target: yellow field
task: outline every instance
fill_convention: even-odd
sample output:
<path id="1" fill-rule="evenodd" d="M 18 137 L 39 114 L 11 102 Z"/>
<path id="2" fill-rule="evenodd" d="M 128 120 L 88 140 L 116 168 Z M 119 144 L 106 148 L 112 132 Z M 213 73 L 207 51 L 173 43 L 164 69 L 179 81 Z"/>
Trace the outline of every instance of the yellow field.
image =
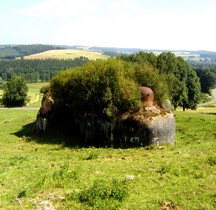
<path id="1" fill-rule="evenodd" d="M 196 111 L 202 113 L 215 113 L 216 115 L 216 105 L 214 102 L 214 104 L 202 107 L 198 107 Z"/>
<path id="2" fill-rule="evenodd" d="M 185 111 L 188 112 L 192 112 L 197 113 L 195 112 L 200 113 L 207 113 L 207 114 L 209 113 L 214 114 L 212 113 L 216 114 L 216 103 L 214 103 L 214 104 L 206 106 L 201 107 L 197 107 L 197 108 L 198 109 L 194 110 L 189 109 Z M 182 111 L 182 108 L 177 108 L 177 111 Z"/>
<path id="3" fill-rule="evenodd" d="M 102 53 L 98 52 L 89 51 L 81 50 L 76 50 L 68 49 L 66 50 L 51 50 L 40 53 L 27 56 L 23 57 L 26 59 L 62 59 L 73 59 L 81 56 L 89 58 L 91 60 L 101 59 L 105 59 L 109 57 L 110 56 L 103 55 Z"/>

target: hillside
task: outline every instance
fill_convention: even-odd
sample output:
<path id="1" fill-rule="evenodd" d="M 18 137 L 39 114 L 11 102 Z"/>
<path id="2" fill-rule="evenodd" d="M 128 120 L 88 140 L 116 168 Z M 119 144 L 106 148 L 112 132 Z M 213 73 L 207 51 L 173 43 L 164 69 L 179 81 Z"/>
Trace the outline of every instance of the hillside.
<path id="1" fill-rule="evenodd" d="M 215 121 L 216 107 L 209 107 L 202 110 L 187 112 L 175 111 L 177 127 L 176 132 L 176 143 L 174 147 L 167 145 L 163 147 L 140 147 L 124 149 L 106 148 L 84 148 L 76 145 L 76 139 L 72 139 L 70 135 L 63 129 L 52 128 L 46 133 L 38 135 L 33 132 L 37 110 L 29 109 L 0 109 L 0 160 L 1 168 L 0 209 L 92 209 L 97 209 L 106 205 L 103 209 L 135 210 L 140 209 L 179 209 L 215 209 L 215 191 L 216 187 L 215 178 L 216 165 L 215 148 Z"/>
<path id="2" fill-rule="evenodd" d="M 73 59 L 79 57 L 85 57 L 91 60 L 101 59 L 105 59 L 109 57 L 110 56 L 104 55 L 100 52 L 96 52 L 83 50 L 66 49 L 60 49 L 58 50 L 50 50 L 43 52 L 26 56 L 25 55 L 24 59 L 51 59 L 49 58 L 56 59 Z"/>
<path id="3" fill-rule="evenodd" d="M 83 46 L 75 45 L 71 46 L 67 45 L 45 45 L 41 44 L 25 45 L 18 45 L 0 45 L 0 59 L 13 59 L 30 55 L 36 54 L 47 51 L 52 50 L 70 50 L 69 52 L 65 51 L 59 51 L 57 56 L 55 51 L 52 55 L 46 54 L 45 55 L 45 58 L 59 58 L 70 59 L 79 56 L 89 57 L 87 58 L 94 60 L 98 58 L 106 58 L 106 56 L 118 56 L 124 54 L 135 54 L 141 51 L 147 52 L 151 52 L 158 55 L 162 52 L 173 52 L 177 56 L 185 57 L 183 59 L 193 62 L 216 63 L 216 52 L 207 51 L 203 50 L 198 51 L 182 50 L 153 49 L 131 48 L 105 47 L 89 46 Z M 73 55 L 77 51 L 78 55 Z M 41 55 L 37 55 L 37 58 L 41 56 Z M 94 56 L 89 54 L 94 53 Z M 71 50 L 76 50 L 76 51 L 74 52 Z M 53 55 L 55 57 L 49 57 Z M 62 53 L 63 52 L 63 55 L 59 55 Z M 44 57 L 42 53 L 42 58 Z M 29 59 L 28 57 L 25 58 Z"/>
<path id="4" fill-rule="evenodd" d="M 33 54 L 38 53 L 49 50 L 58 49 L 62 49 L 62 47 L 50 45 L 47 45 L 35 44 L 33 45 L 0 45 L 0 59 L 14 59 L 18 57 L 22 57 L 24 56 Z"/>

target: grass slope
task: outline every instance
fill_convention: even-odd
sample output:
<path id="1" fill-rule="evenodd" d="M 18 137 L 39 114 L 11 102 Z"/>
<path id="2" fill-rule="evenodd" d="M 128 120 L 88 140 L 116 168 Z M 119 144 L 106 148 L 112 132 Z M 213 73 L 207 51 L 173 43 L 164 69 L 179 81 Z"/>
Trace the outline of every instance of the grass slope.
<path id="1" fill-rule="evenodd" d="M 81 57 L 81 56 L 89 58 L 91 60 L 101 59 L 105 59 L 109 57 L 99 52 L 88 51 L 80 50 L 76 50 L 68 49 L 66 50 L 51 50 L 40 53 L 27 56 L 23 57 L 26 59 L 46 59 L 50 58 L 57 59 L 73 59 L 77 57 Z"/>
<path id="2" fill-rule="evenodd" d="M 216 107 L 208 107 L 207 114 L 204 109 L 194 112 L 175 111 L 177 127 L 176 140 L 176 146 L 165 145 L 164 148 L 152 147 L 124 149 L 102 148 L 80 148 L 76 146 L 69 146 L 69 141 L 73 142 L 70 136 L 63 130 L 49 128 L 45 134 L 36 134 L 32 131 L 37 111 L 33 110 L 18 110 L 14 109 L 0 110 L 0 203 L 0 209 L 42 209 L 48 207 L 58 209 L 132 209 L 136 210 L 143 209 L 216 209 L 216 158 L 215 154 L 216 150 L 215 144 L 216 134 L 215 128 L 216 116 Z M 36 91 L 35 85 L 31 90 Z"/>
<path id="3" fill-rule="evenodd" d="M 29 101 L 27 105 L 27 107 L 32 108 L 39 108 L 41 104 L 42 94 L 40 93 L 40 89 L 43 87 L 48 85 L 48 83 L 44 82 L 42 83 L 29 83 L 27 84 L 28 88 L 28 95 Z"/>

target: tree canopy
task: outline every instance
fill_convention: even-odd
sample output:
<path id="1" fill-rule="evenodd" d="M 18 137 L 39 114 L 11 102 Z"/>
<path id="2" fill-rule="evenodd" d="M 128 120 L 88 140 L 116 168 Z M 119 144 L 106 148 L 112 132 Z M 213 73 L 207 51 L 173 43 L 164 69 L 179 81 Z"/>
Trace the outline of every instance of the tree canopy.
<path id="1" fill-rule="evenodd" d="M 4 84 L 3 87 L 4 92 L 2 100 L 3 105 L 7 107 L 19 107 L 25 105 L 27 100 L 27 96 L 28 88 L 24 79 L 20 77 L 14 76 L 12 78 L 7 81 L 8 82 Z"/>
<path id="2" fill-rule="evenodd" d="M 41 81 L 45 82 L 50 81 L 50 79 L 56 75 L 57 75 L 58 71 L 64 70 L 70 68 L 84 65 L 87 61 L 88 63 L 89 59 L 84 57 L 79 57 L 81 58 L 69 59 L 65 60 L 61 59 L 47 59 L 39 60 L 41 59 L 28 60 L 24 59 L 8 60 L 0 60 L 0 78 L 1 76 L 4 81 L 6 81 L 12 77 L 12 75 L 16 75 L 20 76 L 26 80 L 28 82 L 36 82 Z"/>
<path id="3" fill-rule="evenodd" d="M 132 62 L 141 64 L 143 63 L 147 63 L 152 66 L 153 70 L 158 70 L 160 74 L 166 74 L 166 81 L 169 87 L 169 92 L 171 101 L 175 108 L 180 105 L 183 109 L 188 108 L 195 109 L 200 99 L 200 84 L 199 79 L 195 71 L 184 59 L 180 57 L 176 57 L 173 53 L 169 52 L 164 52 L 157 56 L 152 53 L 139 52 L 139 53 L 133 55 L 125 56 L 121 56 L 120 59 Z"/>
<path id="4" fill-rule="evenodd" d="M 196 70 L 197 74 L 200 79 L 201 84 L 201 88 L 202 92 L 206 93 L 210 93 L 210 89 L 215 87 L 216 85 L 216 69 L 212 68 L 197 68 Z"/>

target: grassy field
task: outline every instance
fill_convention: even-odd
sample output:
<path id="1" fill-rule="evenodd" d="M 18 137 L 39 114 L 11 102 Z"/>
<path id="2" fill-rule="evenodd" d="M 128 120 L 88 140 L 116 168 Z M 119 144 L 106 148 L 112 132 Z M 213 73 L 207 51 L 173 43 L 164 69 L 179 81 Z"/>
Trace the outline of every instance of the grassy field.
<path id="1" fill-rule="evenodd" d="M 65 129 L 49 128 L 45 134 L 36 134 L 33 130 L 37 110 L 0 109 L 0 209 L 44 209 L 48 207 L 52 209 L 119 209 L 123 210 L 158 209 L 207 209 L 211 210 L 216 209 L 216 132 L 215 128 L 216 120 L 216 106 L 200 108 L 196 111 L 176 111 L 175 116 L 177 125 L 176 140 L 176 146 L 165 145 L 162 147 L 142 147 L 127 149 L 101 148 L 80 148 Z M 31 94 L 38 94 L 39 87 L 35 84 L 29 86 Z M 39 106 L 38 102 L 30 106 Z"/>
<path id="2" fill-rule="evenodd" d="M 35 108 L 40 107 L 41 103 L 42 95 L 40 92 L 40 89 L 45 86 L 49 84 L 45 82 L 43 83 L 29 83 L 27 84 L 28 88 L 28 93 L 29 103 L 28 101 L 27 107 L 31 108 Z"/>
<path id="3" fill-rule="evenodd" d="M 74 50 L 70 49 L 68 50 L 51 50 L 40 53 L 27 56 L 23 57 L 26 59 L 46 59 L 50 58 L 55 59 L 72 59 L 77 57 L 81 57 L 81 56 L 89 58 L 91 60 L 101 59 L 105 59 L 109 57 L 110 56 L 103 55 L 102 53 L 98 52 L 89 51 L 81 50 Z"/>

